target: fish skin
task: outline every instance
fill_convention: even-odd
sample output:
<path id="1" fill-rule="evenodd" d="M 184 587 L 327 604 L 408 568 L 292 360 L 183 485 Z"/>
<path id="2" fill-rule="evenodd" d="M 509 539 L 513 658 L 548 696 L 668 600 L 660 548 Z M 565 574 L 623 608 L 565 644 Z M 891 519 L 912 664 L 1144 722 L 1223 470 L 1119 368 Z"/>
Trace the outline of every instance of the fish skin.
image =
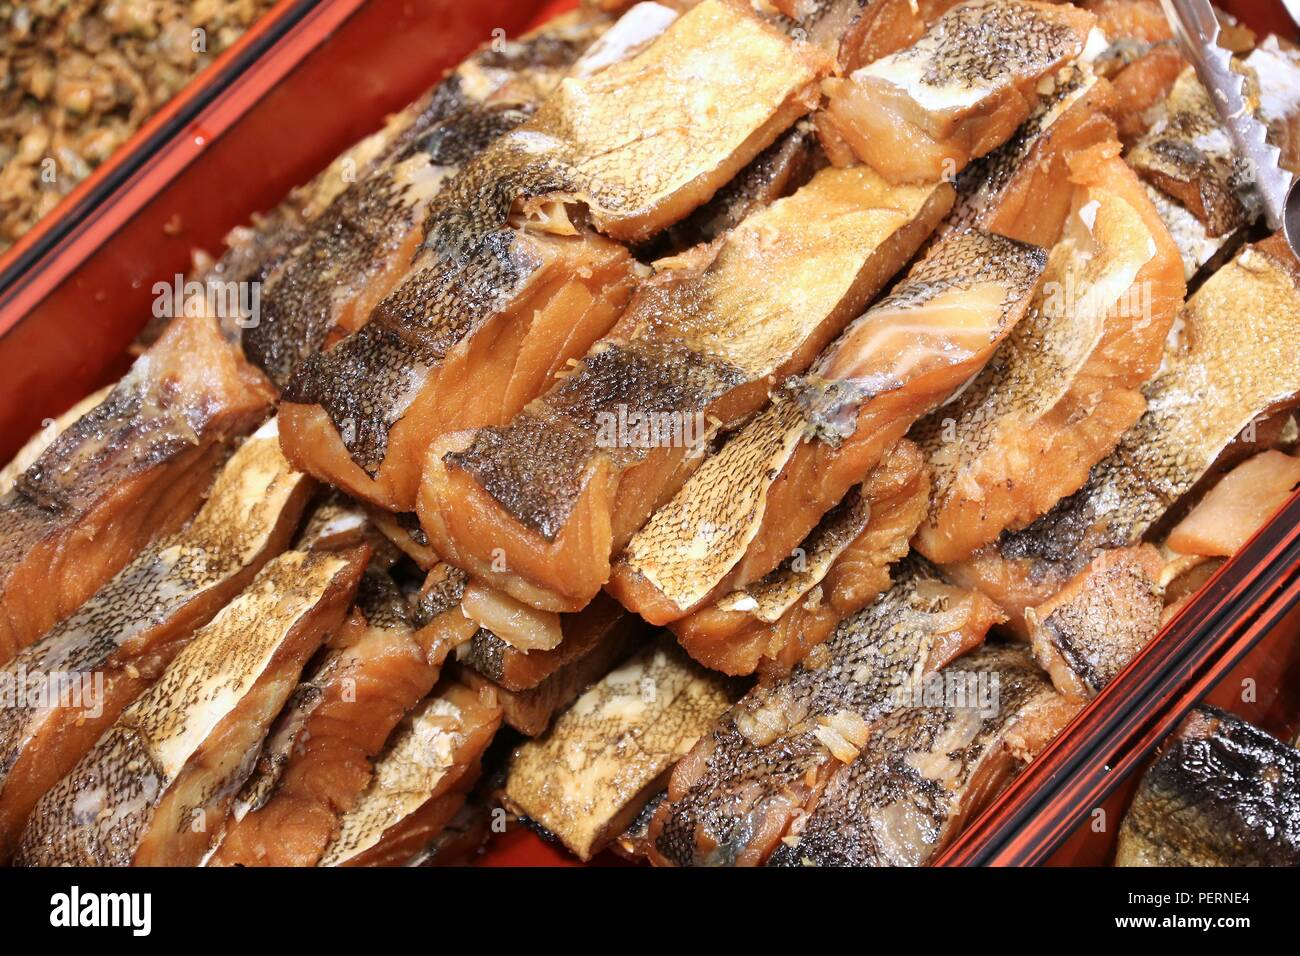
<path id="1" fill-rule="evenodd" d="M 0 499 L 0 665 L 77 608 L 134 557 L 154 537 L 176 531 L 194 514 L 231 440 L 252 430 L 268 413 L 272 394 L 264 378 L 222 337 L 214 320 L 204 316 L 180 316 L 100 403 L 64 430 Z"/>
<path id="2" fill-rule="evenodd" d="M 669 640 L 661 639 L 643 649 L 588 690 L 558 718 L 547 734 L 515 749 L 508 768 L 503 793 L 505 805 L 543 827 L 581 860 L 588 860 L 616 838 L 641 809 L 648 797 L 659 791 L 670 768 L 735 700 L 736 692 L 728 682 L 693 663 Z"/>
<path id="3" fill-rule="evenodd" d="M 801 546 L 801 571 L 792 557 L 759 581 L 669 625 L 685 650 L 706 666 L 732 675 L 758 672 L 769 678 L 786 673 L 828 636 L 841 619 L 859 611 L 890 586 L 889 567 L 907 555 L 909 539 L 926 512 L 929 499 L 929 478 L 923 458 L 914 444 L 904 439 L 888 451 L 866 480 L 825 516 Z"/>
<path id="4" fill-rule="evenodd" d="M 972 160 L 999 146 L 1030 115 L 1039 98 L 1038 82 L 1081 56 L 1096 18 L 1074 7 L 1012 0 L 974 0 L 947 9 L 915 44 L 859 68 L 846 78 L 826 81 L 827 105 L 818 123 L 828 153 L 834 160 L 849 151 L 892 183 L 933 181 L 958 174 Z"/>
<path id="5" fill-rule="evenodd" d="M 895 585 L 875 603 L 842 622 L 830 638 L 785 678 L 758 684 L 677 765 L 670 780 L 667 797 L 650 825 L 651 858 L 658 865 L 762 865 L 799 813 L 811 810 L 831 775 L 840 764 L 819 735 L 824 721 L 846 712 L 866 727 L 888 710 L 897 696 L 917 686 L 923 675 L 982 642 L 986 630 L 1002 616 L 986 598 L 945 585 L 925 562 L 912 556 L 894 570 Z"/>
<path id="6" fill-rule="evenodd" d="M 114 387 L 110 385 L 97 390 L 76 403 L 61 415 L 47 420 L 40 430 L 34 433 L 10 461 L 0 471 L 0 497 L 11 490 L 18 478 L 31 467 L 54 440 L 85 414 L 100 404 Z"/>
<path id="7" fill-rule="evenodd" d="M 1146 407 L 1139 387 L 1159 369 L 1166 337 L 1185 293 L 1182 259 L 1139 182 L 1118 156 L 1120 145 L 1113 140 L 1068 157 L 1076 187 L 1064 234 L 1052 251 L 1042 285 L 1029 310 L 985 368 L 954 400 L 917 427 L 916 439 L 928 457 L 934 476 L 933 505 L 914 542 L 931 561 L 947 563 L 961 560 L 1008 528 L 1025 527 L 1086 481 L 1089 468 L 1111 451 Z"/>
<path id="8" fill-rule="evenodd" d="M 796 46 L 740 9 L 717 0 L 706 0 L 681 17 L 643 52 L 587 78 L 566 78 L 529 121 L 495 141 L 451 178 L 428 208 L 423 245 L 405 279 L 377 306 L 368 325 L 333 348 L 302 363 L 285 394 L 286 454 L 304 469 L 394 511 L 413 508 L 424 448 L 453 424 L 438 415 L 438 388 L 452 389 L 460 364 L 473 361 L 490 337 L 524 334 L 523 320 L 557 296 L 585 294 L 592 300 L 589 314 L 556 343 L 539 345 L 544 360 L 520 374 L 512 362 L 500 367 L 505 395 L 486 394 L 458 409 L 455 428 L 493 424 L 510 418 L 611 326 L 626 304 L 634 279 L 633 262 L 622 247 L 602 237 L 641 241 L 681 218 L 708 198 L 810 107 L 816 80 L 826 66 L 814 51 Z M 583 230 L 575 236 L 554 235 L 543 221 L 555 204 L 580 205 L 599 233 Z M 695 74 L 702 55 L 713 63 L 705 82 Z M 696 116 L 705 99 L 728 104 Z M 678 95 L 689 76 L 693 96 Z M 510 217 L 523 220 L 523 229 L 511 228 Z"/>
<path id="9" fill-rule="evenodd" d="M 7 861 L 35 802 L 74 766 L 122 711 L 160 675 L 193 634 L 242 589 L 288 543 L 311 490 L 311 480 L 291 469 L 280 453 L 274 431 L 265 428 L 236 450 L 210 489 L 204 506 L 185 528 L 148 546 L 84 605 L 0 670 L 11 681 L 24 669 L 29 690 L 51 687 L 50 676 L 91 678 L 102 673 L 105 687 L 94 701 L 48 707 L 13 706 L 0 711 L 0 863 Z"/>
<path id="10" fill-rule="evenodd" d="M 620 409 L 673 414 L 673 421 L 735 423 L 764 403 L 771 380 L 803 369 L 817 351 L 857 311 L 928 234 L 951 202 L 951 186 L 889 187 L 866 168 L 822 169 L 806 186 L 746 219 L 713 249 L 696 250 L 690 265 L 665 270 L 644 285 L 614 331 L 563 381 L 506 426 L 478 430 L 453 452 L 431 449 L 420 501 L 421 520 L 436 550 L 524 602 L 556 611 L 584 607 L 609 576 L 609 560 L 661 499 L 666 499 L 696 464 L 703 445 L 643 448 L 607 431 Z M 507 571 L 494 570 L 485 541 L 504 550 Z M 474 526 L 479 521 L 492 528 L 493 536 Z M 756 286 L 754 275 L 771 277 Z"/>
<path id="11" fill-rule="evenodd" d="M 341 818 L 339 833 L 320 859 L 319 866 L 399 865 L 428 843 L 463 805 L 466 793 L 478 775 L 480 758 L 500 723 L 500 711 L 490 693 L 476 692 L 454 682 L 444 682 L 410 714 L 375 764 L 372 781 L 353 807 Z"/>
<path id="12" fill-rule="evenodd" d="M 657 624 L 679 619 L 702 604 L 763 577 L 787 557 L 816 524 L 912 425 L 976 372 L 1019 319 L 1041 277 L 1047 256 L 1042 250 L 978 231 L 955 232 L 934 245 L 900 285 L 853 323 L 821 356 L 807 377 L 790 382 L 764 410 L 696 471 L 672 500 L 658 510 L 631 541 L 615 567 L 608 589 L 627 607 Z M 958 292 L 985 296 L 973 310 L 983 324 L 975 329 L 946 317 Z M 903 334 L 914 347 L 900 351 L 878 344 Z M 930 309 L 935 331 L 919 335 L 913 325 L 925 321 Z"/>
<path id="13" fill-rule="evenodd" d="M 1084 486 L 1023 530 L 1009 531 L 962 562 L 945 566 L 944 573 L 965 586 L 979 587 L 1008 611 L 1015 629 L 1024 633 L 1023 610 L 1046 600 L 1083 568 L 1097 550 L 1135 545 L 1181 497 L 1191 490 L 1234 438 L 1260 416 L 1293 404 L 1300 393 L 1300 357 L 1300 268 L 1278 235 L 1246 248 L 1205 281 L 1180 312 L 1181 342 L 1169 355 L 1164 370 L 1145 388 L 1147 411 L 1107 458 L 1094 465 Z"/>
<path id="14" fill-rule="evenodd" d="M 885 714 L 874 724 L 858 758 L 834 773 L 811 814 L 801 820 L 767 861 L 769 866 L 924 866 L 936 857 L 997 795 L 1016 773 L 1048 744 L 1080 708 L 1057 695 L 1023 647 L 987 645 L 950 664 L 943 674 L 960 673 L 970 697 L 966 706 L 955 706 L 940 695 L 935 705 L 904 706 Z M 987 680 L 993 696 L 992 714 L 981 709 L 974 698 L 978 680 Z M 936 685 L 942 688 L 941 674 L 933 674 Z"/>
<path id="15" fill-rule="evenodd" d="M 1300 863 L 1300 752 L 1234 715 L 1215 708 L 1202 706 L 1194 710 L 1162 746 L 1162 754 L 1143 776 L 1119 830 L 1116 866 L 1294 866 Z"/>
<path id="16" fill-rule="evenodd" d="M 1164 589 L 1160 583 L 1165 561 L 1152 545 L 1141 545 L 1102 552 L 1058 593 L 1038 607 L 1026 609 L 1025 618 L 1034 659 L 1048 673 L 1059 693 L 1071 699 L 1083 701 L 1096 696 L 1156 635 L 1162 622 Z"/>
<path id="17" fill-rule="evenodd" d="M 195 865 L 201 860 L 251 766 L 267 728 L 294 686 L 303 664 L 330 631 L 341 622 L 366 561 L 364 549 L 345 555 L 289 551 L 268 562 L 245 591 L 195 634 L 158 681 L 133 702 L 71 771 L 40 799 L 29 819 L 13 861 L 19 865 Z"/>

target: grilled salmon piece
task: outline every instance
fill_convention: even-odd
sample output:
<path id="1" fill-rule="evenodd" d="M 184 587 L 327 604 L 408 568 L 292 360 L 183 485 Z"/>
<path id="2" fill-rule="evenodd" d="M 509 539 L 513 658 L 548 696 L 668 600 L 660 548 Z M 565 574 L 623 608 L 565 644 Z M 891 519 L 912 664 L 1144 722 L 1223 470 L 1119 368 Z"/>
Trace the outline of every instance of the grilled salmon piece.
<path id="1" fill-rule="evenodd" d="M 517 747 L 508 766 L 502 798 L 508 807 L 543 827 L 580 859 L 588 860 L 615 839 L 639 813 L 648 798 L 661 790 L 671 768 L 734 702 L 737 693 L 727 682 L 692 663 L 670 640 L 659 639 L 593 686 L 540 738 Z"/>
<path id="2" fill-rule="evenodd" d="M 904 705 L 884 715 L 873 725 L 857 759 L 835 770 L 810 815 L 800 818 L 767 863 L 773 866 L 922 866 L 934 859 L 1063 728 L 1080 708 L 1055 693 L 1024 647 L 985 646 L 927 677 L 912 706 Z"/>
<path id="3" fill-rule="evenodd" d="M 150 545 L 76 611 L 10 662 L 0 673 L 26 690 L 28 704 L 0 711 L 0 862 L 7 861 L 36 801 L 73 768 L 128 705 L 156 680 L 194 634 L 253 578 L 263 565 L 287 545 L 311 490 L 309 478 L 293 471 L 280 453 L 273 422 L 245 441 L 229 460 L 210 489 L 205 504 L 185 528 Z"/>
<path id="4" fill-rule="evenodd" d="M 227 451 L 226 440 L 250 432 L 268 412 L 272 393 L 264 378 L 221 335 L 214 320 L 203 316 L 180 316 L 101 402 L 62 432 L 0 499 L 0 664 L 7 663 L 15 654 L 72 612 L 118 572 L 154 537 L 176 531 L 193 515 Z"/>
<path id="5" fill-rule="evenodd" d="M 1300 459 L 1272 449 L 1250 459 L 1238 466 L 1221 480 L 1172 531 L 1166 540 L 1167 547 L 1177 553 L 1227 557 L 1232 555 L 1282 507 L 1300 485 Z"/>
<path id="6" fill-rule="evenodd" d="M 1138 180 L 1118 156 L 1119 144 L 1113 141 L 1070 156 L 1076 190 L 1064 236 L 1052 250 L 1042 286 L 1027 315 L 961 396 L 917 428 L 917 438 L 935 474 L 932 507 L 914 545 L 934 562 L 960 561 L 1007 529 L 1024 527 L 1086 481 L 1090 467 L 1107 454 L 1145 409 L 1140 387 L 1160 365 L 1165 339 L 1186 291 L 1181 256 Z"/>
<path id="7" fill-rule="evenodd" d="M 585 607 L 609 577 L 610 559 L 698 462 L 713 421 L 730 426 L 763 405 L 772 380 L 800 370 L 915 250 L 951 203 L 951 186 L 891 187 L 865 167 L 822 170 L 802 189 L 748 218 L 713 248 L 695 249 L 681 268 L 666 268 L 643 288 L 619 324 L 566 379 L 508 424 L 457 438 L 453 451 L 431 447 L 420 502 L 421 521 L 436 552 L 533 606 L 562 611 Z"/>
<path id="8" fill-rule="evenodd" d="M 133 702 L 73 769 L 38 801 L 25 828 L 14 861 L 21 865 L 195 865 L 202 860 L 217 835 L 237 791 L 250 773 L 267 729 L 296 685 L 304 663 L 343 619 L 366 562 L 361 548 L 348 554 L 286 552 L 270 561 L 239 596 L 196 633 L 159 680 Z"/>
<path id="9" fill-rule="evenodd" d="M 341 821 L 338 834 L 319 861 L 320 866 L 362 866 L 401 865 L 427 845 L 456 814 L 477 777 L 481 757 L 500 724 L 500 710 L 489 692 L 475 692 L 457 683 L 445 681 L 407 717 L 375 764 L 371 783 Z"/>
<path id="10" fill-rule="evenodd" d="M 1300 752 L 1232 714 L 1210 707 L 1197 707 L 1162 746 L 1161 757 L 1145 772 L 1119 830 L 1116 866 L 1294 866 L 1300 863 Z"/>
<path id="11" fill-rule="evenodd" d="M 762 865 L 781 841 L 798 815 L 813 811 L 827 781 L 839 766 L 855 761 L 872 723 L 920 685 L 921 678 L 981 643 L 989 627 L 1003 616 L 984 596 L 949 586 L 923 561 L 911 557 L 896 569 L 895 585 L 874 604 L 843 622 L 829 639 L 784 678 L 759 683 L 709 731 L 672 772 L 666 798 L 656 811 L 647 836 L 652 861 L 658 864 Z"/>
<path id="12" fill-rule="evenodd" d="M 42 428 L 31 436 L 10 461 L 0 471 L 0 496 L 10 491 L 20 476 L 29 469 L 53 442 L 84 415 L 100 404 L 113 389 L 111 385 L 96 391 L 77 402 L 61 415 L 44 421 Z"/>
<path id="13" fill-rule="evenodd" d="M 1279 235 L 1243 250 L 1204 282 L 1178 315 L 1182 332 L 1162 371 L 1146 388 L 1147 410 L 1110 455 L 1094 466 L 1085 485 L 1028 527 L 1007 533 L 961 562 L 945 566 L 945 574 L 966 586 L 979 588 L 1007 610 L 1016 629 L 1024 634 L 1023 609 L 1042 604 L 1079 572 L 1097 550 L 1137 544 L 1173 504 L 1189 492 L 1239 434 L 1264 414 L 1293 405 L 1300 394 L 1300 366 L 1293 360 L 1300 335 L 1300 268 Z"/>
<path id="14" fill-rule="evenodd" d="M 929 482 L 924 460 L 915 444 L 904 439 L 888 451 L 864 482 L 823 518 L 797 552 L 764 578 L 672 623 L 670 627 L 690 656 L 711 668 L 729 674 L 748 674 L 758 670 L 769 676 L 786 673 L 813 648 L 827 639 L 839 621 L 860 610 L 890 586 L 889 567 L 907 554 L 908 542 L 929 506 Z"/>
<path id="15" fill-rule="evenodd" d="M 600 234 L 627 241 L 645 240 L 698 207 L 811 106 L 816 80 L 828 65 L 813 49 L 795 45 L 733 4 L 706 0 L 676 21 L 642 53 L 588 77 L 566 79 L 528 122 L 496 140 L 452 178 L 429 206 L 424 242 L 405 280 L 376 308 L 368 325 L 336 347 L 303 363 L 285 393 L 283 439 L 288 457 L 309 472 L 393 511 L 412 510 L 425 451 L 433 440 L 450 431 L 507 422 L 611 326 L 628 301 L 637 269 L 625 249 Z"/>
<path id="16" fill-rule="evenodd" d="M 1093 15 L 1072 6 L 1012 0 L 971 0 L 945 12 L 914 45 L 856 69 L 849 77 L 826 80 L 827 103 L 818 125 L 831 157 L 842 156 L 844 143 L 860 161 L 873 167 L 890 182 L 931 182 L 956 175 L 967 163 L 1001 145 L 1032 112 L 1042 93 L 1041 82 L 1084 53 L 1095 21 Z"/>
<path id="17" fill-rule="evenodd" d="M 1149 544 L 1101 552 L 1090 564 L 1047 602 L 1025 611 L 1026 626 L 1035 660 L 1047 672 L 1058 691 L 1069 698 L 1082 701 L 1092 698 L 1124 668 L 1158 632 L 1162 620 L 1163 602 L 1162 572 L 1165 564 L 1158 551 Z"/>
<path id="18" fill-rule="evenodd" d="M 671 622 L 726 594 L 760 580 L 788 558 L 828 511 L 858 484 L 919 417 L 943 401 L 977 371 L 1018 320 L 1042 274 L 1047 255 L 1040 249 L 976 231 L 959 231 L 938 242 L 891 293 L 854 322 L 818 360 L 807 377 L 787 384 L 774 401 L 701 466 L 670 502 L 659 508 L 626 548 L 615 568 L 608 589 L 627 607 L 656 624 Z"/>
<path id="19" fill-rule="evenodd" d="M 1280 149 L 1279 166 L 1293 173 L 1300 173 L 1300 50 L 1289 44 L 1284 46 L 1276 36 L 1269 35 L 1243 59 L 1243 64 L 1251 73 L 1258 92 L 1260 117 L 1268 127 L 1267 140 Z"/>
<path id="20" fill-rule="evenodd" d="M 361 580 L 356 605 L 347 621 L 328 643 L 325 657 L 299 686 L 269 735 L 255 770 L 235 801 L 223 841 L 208 865 L 314 866 L 339 834 L 341 817 L 353 808 L 372 778 L 372 764 L 403 717 L 432 691 L 450 647 L 435 630 L 414 629 L 411 609 L 388 573 L 372 563 Z"/>

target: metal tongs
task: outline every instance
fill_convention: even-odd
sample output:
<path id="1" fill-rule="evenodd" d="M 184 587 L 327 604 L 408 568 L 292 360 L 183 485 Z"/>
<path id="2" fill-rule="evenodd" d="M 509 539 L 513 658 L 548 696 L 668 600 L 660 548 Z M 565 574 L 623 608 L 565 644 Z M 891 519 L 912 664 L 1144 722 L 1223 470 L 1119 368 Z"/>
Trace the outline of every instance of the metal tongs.
<path id="1" fill-rule="evenodd" d="M 1231 54 L 1217 44 L 1221 27 L 1209 0 L 1160 0 L 1185 57 L 1192 63 L 1238 153 L 1245 161 L 1261 196 L 1268 227 L 1273 230 L 1282 229 L 1293 252 L 1300 258 L 1300 192 L 1290 175 L 1278 166 L 1280 150 L 1266 142 L 1266 126 L 1248 109 L 1243 95 L 1244 77 L 1231 70 Z"/>

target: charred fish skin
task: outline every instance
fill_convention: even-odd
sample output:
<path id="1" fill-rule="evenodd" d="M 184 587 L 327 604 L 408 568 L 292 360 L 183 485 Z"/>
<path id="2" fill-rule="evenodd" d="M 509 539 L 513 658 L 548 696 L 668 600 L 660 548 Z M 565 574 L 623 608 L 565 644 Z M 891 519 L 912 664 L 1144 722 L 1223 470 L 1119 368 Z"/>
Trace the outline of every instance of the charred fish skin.
<path id="1" fill-rule="evenodd" d="M 1187 717 L 1144 776 L 1120 829 L 1116 861 L 1117 866 L 1294 866 L 1300 863 L 1300 752 L 1232 714 L 1210 707 L 1200 707 Z"/>
<path id="2" fill-rule="evenodd" d="M 773 402 L 714 455 L 707 459 L 670 501 L 656 511 L 626 547 L 615 569 L 609 590 L 627 606 L 657 624 L 679 619 L 706 600 L 763 577 L 787 557 L 816 524 L 913 424 L 973 374 L 1018 320 L 1041 278 L 1047 255 L 1039 248 L 973 230 L 955 232 L 936 243 L 896 289 L 852 323 L 815 363 L 807 376 L 789 381 Z M 964 293 L 976 293 L 978 322 L 962 323 L 953 318 L 956 298 Z"/>
<path id="3" fill-rule="evenodd" d="M 358 475 L 341 462 L 328 466 L 365 490 L 380 504 L 410 511 L 421 462 L 414 460 L 442 426 L 428 433 L 435 411 L 427 406 L 448 362 L 465 361 L 479 331 L 523 321 L 512 309 L 533 310 L 564 290 L 557 281 L 584 263 L 604 320 L 563 342 L 559 361 L 582 354 L 622 310 L 631 289 L 631 260 L 623 249 L 603 238 L 643 240 L 691 212 L 808 109 L 823 63 L 738 8 L 716 0 L 706 0 L 678 19 L 643 52 L 587 77 L 565 79 L 529 121 L 499 139 L 451 179 L 427 209 L 424 243 L 405 280 L 377 307 L 368 325 L 327 353 L 304 362 L 285 394 L 314 423 L 312 406 L 320 408 Z M 506 386 L 507 398 L 477 420 L 457 419 L 457 427 L 489 424 L 513 414 L 548 383 L 541 378 Z M 599 233 L 575 227 L 565 210 L 580 207 Z M 415 473 L 410 480 L 380 473 L 386 461 L 391 470 Z M 301 462 L 308 468 L 320 456 L 304 449 Z M 712 64 L 704 78 L 694 71 L 705 59 Z M 704 101 L 728 107 L 693 112 Z M 680 95 L 689 82 L 691 98 Z"/>
<path id="4" fill-rule="evenodd" d="M 40 800 L 29 818 L 14 859 L 18 865 L 125 865 L 199 862 L 241 784 L 247 776 L 266 728 L 293 687 L 298 669 L 342 617 L 364 565 L 364 551 L 345 556 L 288 552 L 268 562 L 250 586 L 197 634 L 157 681 L 128 708 L 72 770 Z"/>
<path id="5" fill-rule="evenodd" d="M 0 664 L 7 661 L 86 600 L 156 535 L 173 532 L 195 513 L 230 440 L 251 431 L 269 412 L 272 395 L 265 379 L 223 338 L 214 320 L 206 316 L 183 316 L 177 319 L 100 403 L 63 431 L 0 499 Z"/>
<path id="6" fill-rule="evenodd" d="M 801 821 L 770 857 L 768 866 L 924 866 L 940 853 L 971 818 L 979 813 L 1026 762 L 1032 759 L 1078 710 L 1055 693 L 1023 647 L 986 646 L 952 663 L 945 671 L 929 675 L 913 705 L 905 704 L 883 715 L 870 731 L 859 758 L 834 772 L 812 813 Z M 952 685 L 953 700 L 946 700 L 946 685 Z M 933 683 L 933 702 L 924 702 L 929 693 Z"/>
<path id="7" fill-rule="evenodd" d="M 273 425 L 265 426 L 235 452 L 210 490 L 207 502 L 186 528 L 146 549 L 82 606 L 0 671 L 29 692 L 47 694 L 47 704 L 9 707 L 0 714 L 0 860 L 6 860 L 35 801 L 70 769 L 87 748 L 132 700 L 156 679 L 197 628 L 203 625 L 286 545 L 310 491 L 311 480 L 292 470 L 281 455 Z M 84 691 L 77 700 L 59 689 L 63 681 L 78 682 Z"/>
<path id="8" fill-rule="evenodd" d="M 935 669 L 969 645 L 978 644 L 999 615 L 987 600 L 942 584 L 933 568 L 911 557 L 895 571 L 895 585 L 874 604 L 843 622 L 820 650 L 782 679 L 759 684 L 728 712 L 675 769 L 665 800 L 651 825 L 650 838 L 656 863 L 682 865 L 760 865 L 783 837 L 796 813 L 811 809 L 822 786 L 837 766 L 854 758 L 869 725 L 889 709 L 900 693 L 908 693 L 926 671 Z M 955 630 L 937 633 L 957 619 Z"/>

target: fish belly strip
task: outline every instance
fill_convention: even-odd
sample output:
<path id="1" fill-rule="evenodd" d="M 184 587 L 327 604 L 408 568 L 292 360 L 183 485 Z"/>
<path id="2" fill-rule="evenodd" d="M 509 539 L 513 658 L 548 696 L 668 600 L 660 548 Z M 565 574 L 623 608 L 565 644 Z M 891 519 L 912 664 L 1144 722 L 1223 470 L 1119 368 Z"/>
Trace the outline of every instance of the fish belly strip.
<path id="1" fill-rule="evenodd" d="M 0 670 L 35 699 L 0 711 L 0 862 L 7 861 L 35 803 L 86 754 L 122 711 L 157 679 L 198 628 L 207 623 L 272 558 L 286 546 L 311 491 L 309 479 L 291 469 L 281 455 L 273 425 L 243 442 L 210 488 L 205 503 L 187 527 L 150 545 L 76 611 Z"/>
<path id="2" fill-rule="evenodd" d="M 251 772 L 264 735 L 296 684 L 306 661 L 342 621 L 365 565 L 364 548 L 346 555 L 288 551 L 267 563 L 246 589 L 194 635 L 158 681 L 133 702 L 77 765 L 37 803 L 24 832 L 14 861 L 22 865 L 194 865 L 202 860 L 220 829 L 236 793 Z"/>
<path id="3" fill-rule="evenodd" d="M 672 624 L 671 629 L 691 656 L 710 668 L 735 675 L 760 671 L 769 678 L 786 673 L 817 645 L 825 641 L 839 621 L 860 610 L 890 586 L 889 567 L 906 555 L 909 541 L 929 505 L 929 480 L 924 460 L 915 444 L 904 439 L 888 451 L 862 484 L 851 490 L 842 503 L 827 514 L 791 557 L 758 582 L 732 593 Z"/>
<path id="4" fill-rule="evenodd" d="M 871 723 L 895 706 L 901 694 L 912 694 L 922 676 L 982 642 L 987 629 L 1003 617 L 995 606 L 981 595 L 944 584 L 924 562 L 911 557 L 896 569 L 896 584 L 874 604 L 842 622 L 829 639 L 784 678 L 760 682 L 710 730 L 672 772 L 666 798 L 655 813 L 647 837 L 653 862 L 663 865 L 762 865 L 800 814 L 811 811 L 835 768 L 854 759 Z"/>
<path id="5" fill-rule="evenodd" d="M 714 420 L 729 425 L 762 406 L 773 380 L 801 370 L 910 256 L 950 205 L 951 186 L 891 187 L 865 167 L 822 170 L 803 188 L 746 219 L 714 249 L 696 251 L 682 268 L 664 270 L 641 291 L 614 331 L 591 351 L 575 371 L 506 426 L 478 430 L 445 455 L 431 448 L 420 503 L 421 521 L 436 551 L 526 603 L 553 610 L 573 610 L 586 605 L 609 577 L 611 559 L 656 506 L 668 498 L 697 463 Z"/>
<path id="6" fill-rule="evenodd" d="M 1165 562 L 1153 545 L 1143 545 L 1104 551 L 1046 603 L 1025 610 L 1025 621 L 1035 661 L 1047 672 L 1060 694 L 1079 701 L 1091 699 L 1127 665 L 1158 632 L 1162 619 L 1164 590 L 1160 583 Z"/>
<path id="7" fill-rule="evenodd" d="M 1023 646 L 984 646 L 924 679 L 912 706 L 904 705 L 883 716 L 873 725 L 856 761 L 836 769 L 811 814 L 799 820 L 768 861 L 768 866 L 919 866 L 928 864 L 1072 718 L 1079 708 L 1056 693 Z"/>
<path id="8" fill-rule="evenodd" d="M 1178 314 L 1182 332 L 1161 373 L 1146 387 L 1147 410 L 1109 455 L 1093 467 L 1085 485 L 1025 529 L 1007 532 L 963 561 L 946 566 L 944 571 L 967 586 L 981 588 L 1009 612 L 1013 626 L 1023 632 L 1023 609 L 1042 604 L 1083 568 L 1097 550 L 1136 544 L 1178 499 L 1190 491 L 1241 431 L 1263 415 L 1294 403 L 1300 391 L 1300 271 L 1280 235 L 1245 249 L 1206 280 Z"/>
<path id="9" fill-rule="evenodd" d="M 670 769 L 733 703 L 736 694 L 727 682 L 696 665 L 669 641 L 661 638 L 595 684 L 540 738 L 517 747 L 509 765 L 503 794 L 508 806 L 544 827 L 582 860 L 588 860 L 610 843 L 637 815 L 648 798 L 661 789 Z"/>
<path id="10" fill-rule="evenodd" d="M 972 160 L 1001 145 L 1030 114 L 1043 93 L 1043 82 L 1084 53 L 1096 18 L 1072 6 L 1009 0 L 971 0 L 946 11 L 915 44 L 826 83 L 828 103 L 818 125 L 832 156 L 841 155 L 845 147 L 891 182 L 925 182 L 955 175 Z"/>
<path id="11" fill-rule="evenodd" d="M 980 368 L 1018 320 L 1042 274 L 1046 256 L 1041 249 L 976 231 L 961 231 L 937 242 L 897 288 L 855 321 L 819 359 L 807 377 L 787 384 L 773 402 L 696 471 L 672 500 L 658 510 L 632 540 L 613 570 L 609 590 L 627 607 L 657 625 L 676 620 L 731 591 L 758 581 L 784 561 L 852 486 L 858 484 L 919 417 L 940 403 Z"/>
<path id="12" fill-rule="evenodd" d="M 301 683 L 264 746 L 257 768 L 238 796 L 223 841 L 208 865 L 315 866 L 330 843 L 339 835 L 341 817 L 352 809 L 371 780 L 372 764 L 403 717 L 432 691 L 450 647 L 436 638 L 435 631 L 414 629 L 410 607 L 387 572 L 372 565 L 362 579 L 354 612 L 327 646 L 329 652 L 311 677 Z"/>
<path id="13" fill-rule="evenodd" d="M 156 536 L 178 530 L 195 512 L 226 452 L 225 441 L 252 430 L 268 411 L 272 394 L 264 378 L 221 335 L 212 318 L 179 317 L 100 403 L 63 431 L 0 499 L 0 664 L 5 663 L 94 594 Z"/>
<path id="14" fill-rule="evenodd" d="M 1116 866 L 1296 866 L 1300 861 L 1300 752 L 1234 715 L 1211 707 L 1197 707 L 1163 745 L 1161 757 L 1145 772 L 1119 830 Z"/>
<path id="15" fill-rule="evenodd" d="M 1042 287 L 1028 313 L 986 367 L 952 404 L 939 410 L 916 431 L 934 473 L 933 503 L 914 545 L 933 561 L 960 561 L 1007 529 L 1024 527 L 1086 482 L 1090 467 L 1110 451 L 1146 407 L 1139 387 L 1158 370 L 1166 338 L 1186 290 L 1181 257 L 1141 184 L 1118 156 L 1117 142 L 1071 156 L 1077 187 L 1065 233 L 1052 251 Z"/>
<path id="16" fill-rule="evenodd" d="M 371 782 L 349 812 L 342 817 L 338 836 L 332 841 L 320 861 L 321 866 L 400 865 L 425 846 L 458 811 L 478 775 L 481 756 L 500 725 L 500 711 L 490 691 L 477 692 L 454 682 L 444 682 L 405 720 L 375 765 Z"/>
<path id="17" fill-rule="evenodd" d="M 376 308 L 368 324 L 334 348 L 303 363 L 285 393 L 285 452 L 301 468 L 392 510 L 412 510 L 425 449 L 446 432 L 505 422 L 552 383 L 554 376 L 608 330 L 626 304 L 633 282 L 634 262 L 622 247 L 572 222 L 575 213 L 615 240 L 638 241 L 648 238 L 698 207 L 810 107 L 822 61 L 729 3 L 707 0 L 684 15 L 642 53 L 590 76 L 566 79 L 529 121 L 493 142 L 454 176 L 428 206 L 424 242 L 406 278 Z"/>

